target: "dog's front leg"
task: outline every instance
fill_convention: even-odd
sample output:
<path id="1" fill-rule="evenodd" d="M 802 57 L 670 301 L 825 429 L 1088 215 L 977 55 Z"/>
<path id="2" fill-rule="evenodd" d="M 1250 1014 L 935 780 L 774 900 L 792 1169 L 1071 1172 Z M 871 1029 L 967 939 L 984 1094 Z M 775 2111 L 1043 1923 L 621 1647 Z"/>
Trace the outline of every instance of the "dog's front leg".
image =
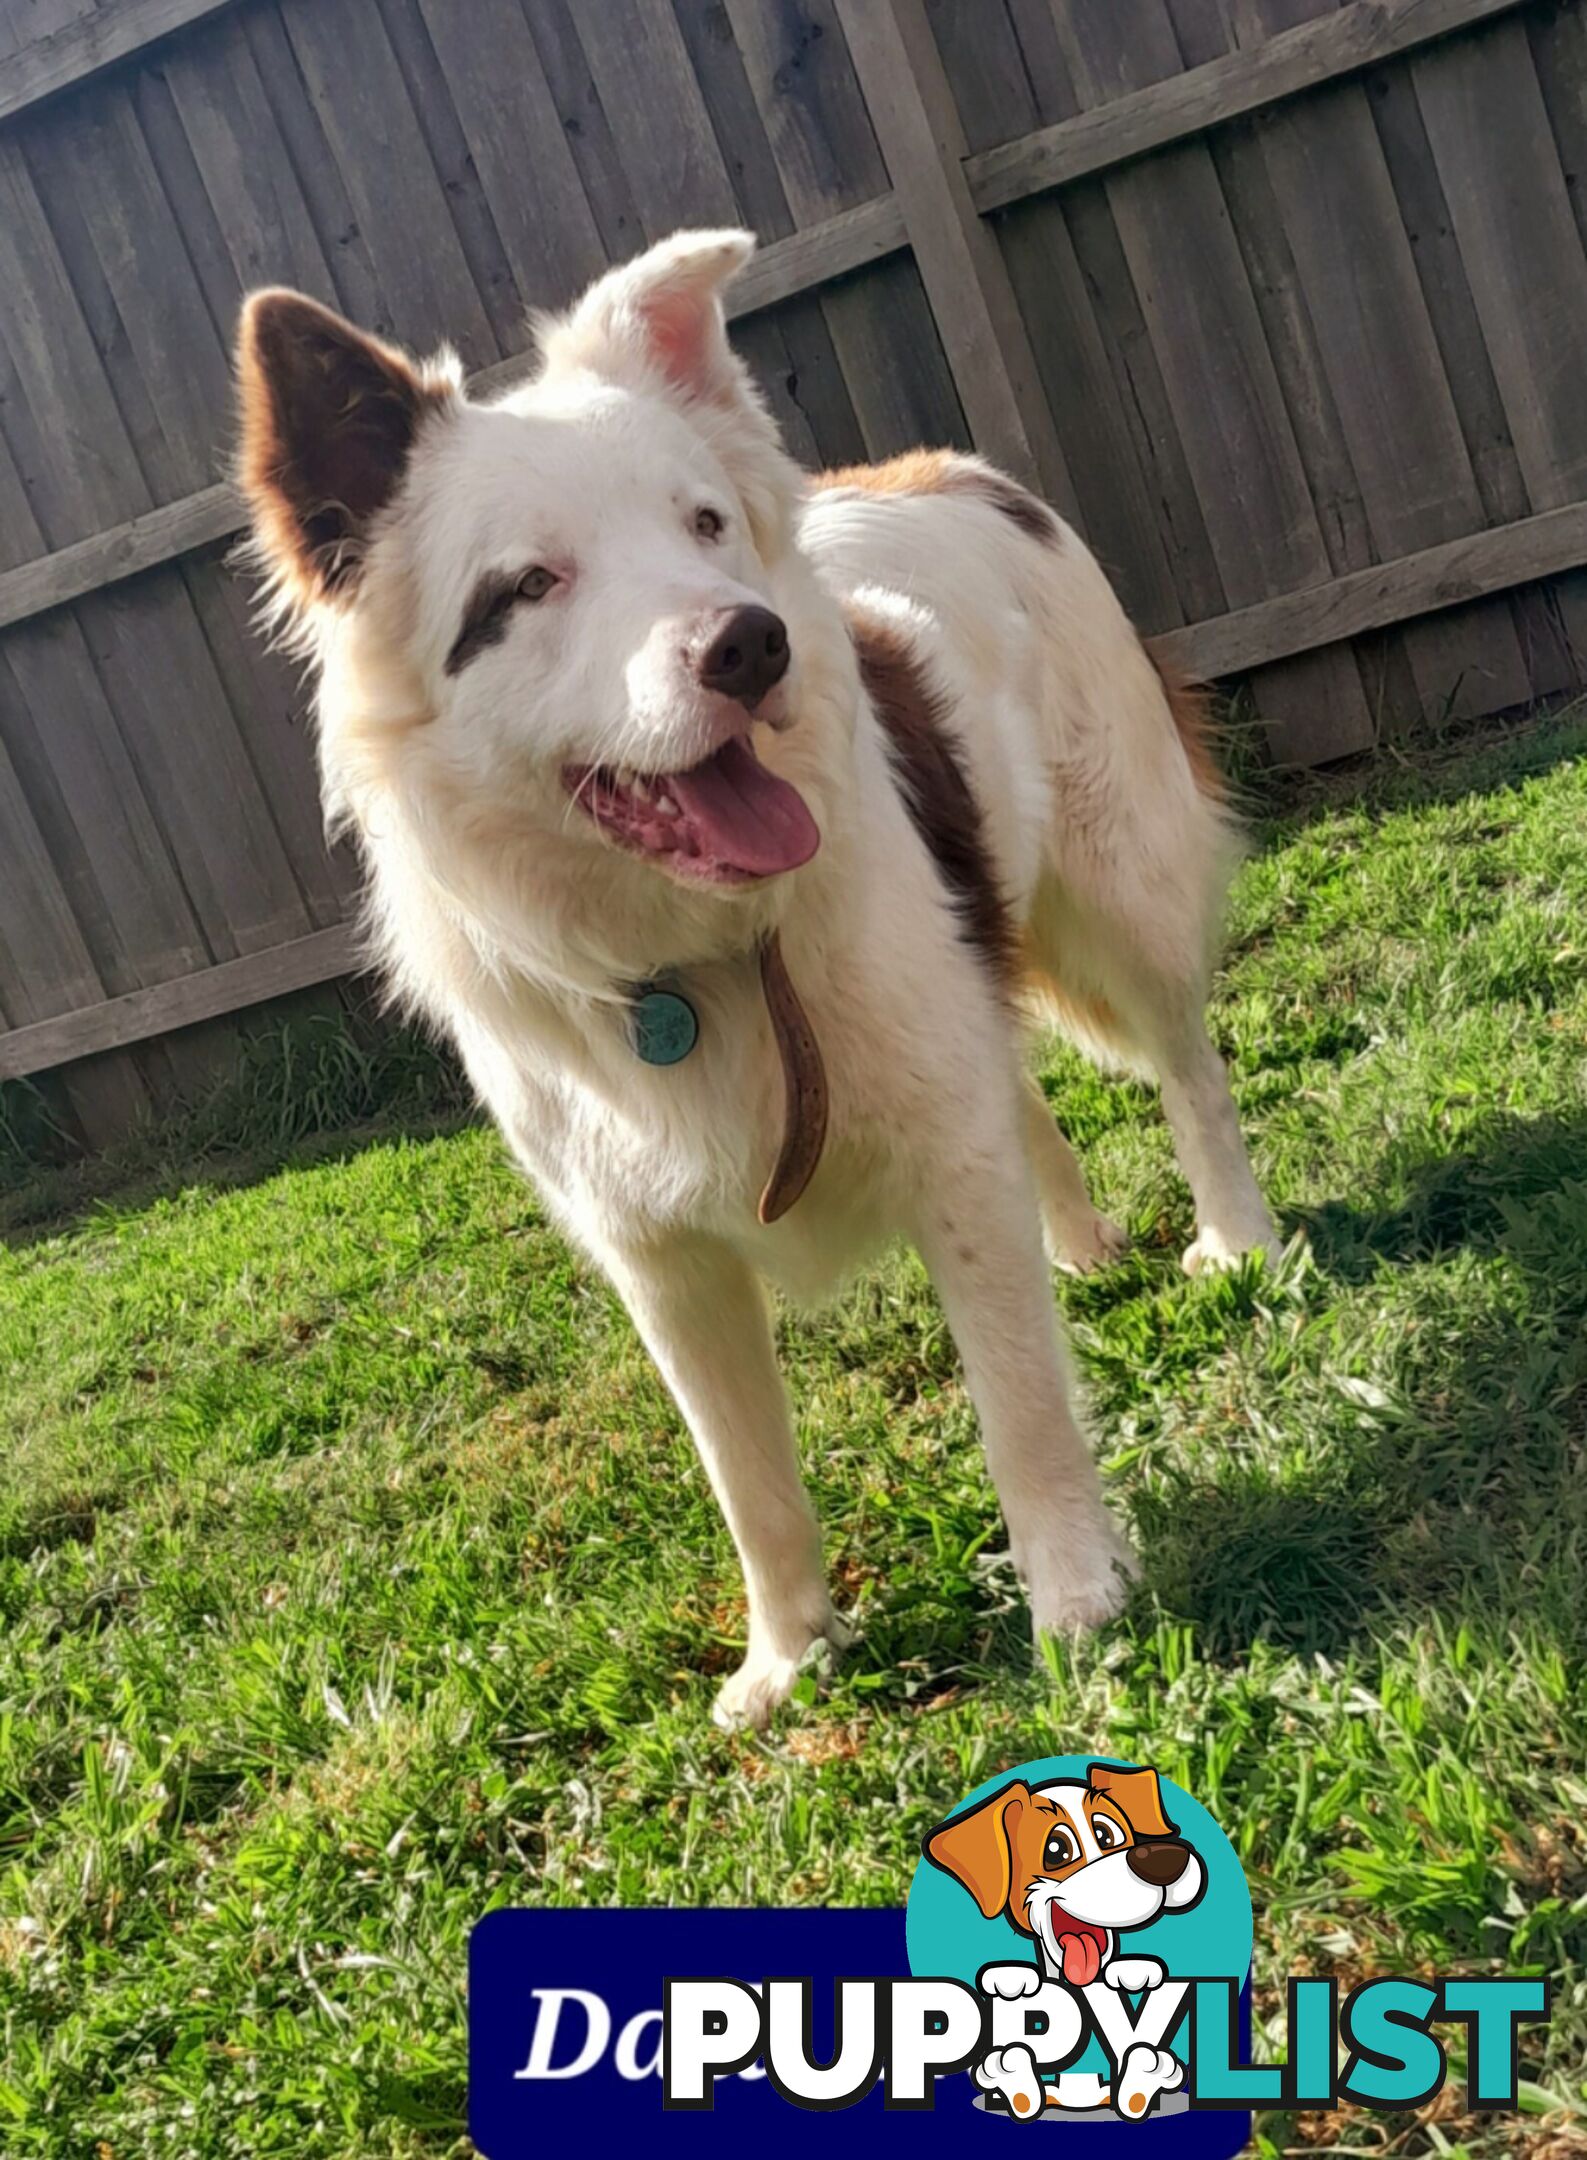
<path id="1" fill-rule="evenodd" d="M 718 1693 L 714 1715 L 723 1726 L 762 1726 L 795 1684 L 802 1657 L 821 1638 L 841 1643 L 843 1633 L 832 1611 L 823 1570 L 819 1529 L 801 1483 L 790 1411 L 776 1360 L 766 1291 L 751 1269 L 726 1247 L 704 1239 L 679 1240 L 642 1252 L 606 1253 L 607 1266 L 692 1434 L 744 1566 L 749 1612 L 748 1648 L 743 1664 Z"/>
<path id="2" fill-rule="evenodd" d="M 1060 1340 L 1036 1206 L 1021 1153 L 1011 1133 L 1006 1144 L 962 1142 L 950 1165 L 937 1159 L 936 1190 L 923 1209 L 916 1237 L 942 1300 L 980 1422 L 983 1444 L 1005 1517 L 1014 1559 L 1027 1586 L 1034 1630 L 1062 1631 L 1099 1624 L 1121 1608 L 1131 1567 L 1129 1552 L 1102 1500 L 1098 1475 L 1072 1409 L 1067 1360 Z"/>

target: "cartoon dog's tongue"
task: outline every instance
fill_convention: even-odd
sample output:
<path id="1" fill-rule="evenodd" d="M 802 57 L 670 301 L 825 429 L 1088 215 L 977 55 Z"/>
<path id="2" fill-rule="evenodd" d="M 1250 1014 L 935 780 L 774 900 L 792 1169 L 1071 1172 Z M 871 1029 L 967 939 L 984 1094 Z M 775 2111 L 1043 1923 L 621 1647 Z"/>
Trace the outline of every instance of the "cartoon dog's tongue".
<path id="1" fill-rule="evenodd" d="M 666 785 L 691 822 L 706 851 L 727 866 L 750 876 L 765 877 L 796 869 L 811 859 L 820 845 L 820 834 L 810 811 L 797 790 L 762 766 L 746 738 L 736 736 L 702 764 L 668 776 Z"/>
<path id="2" fill-rule="evenodd" d="M 1065 1920 L 1058 1925 L 1057 1938 L 1061 1954 L 1063 1978 L 1072 1986 L 1085 1987 L 1098 1977 L 1106 1937 L 1104 1931 L 1084 1922 Z"/>

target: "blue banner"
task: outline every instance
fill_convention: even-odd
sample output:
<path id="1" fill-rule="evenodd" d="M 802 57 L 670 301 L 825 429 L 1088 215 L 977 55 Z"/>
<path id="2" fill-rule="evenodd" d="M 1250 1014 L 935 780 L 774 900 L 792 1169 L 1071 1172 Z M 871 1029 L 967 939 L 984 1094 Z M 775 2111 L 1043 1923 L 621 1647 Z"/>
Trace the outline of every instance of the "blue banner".
<path id="1" fill-rule="evenodd" d="M 653 2156 L 721 2151 L 743 2160 L 747 2140 L 842 2137 L 844 2150 L 925 2155 L 996 2147 L 1036 2131 L 980 2107 L 968 2073 L 942 2079 L 929 2110 L 887 2110 L 879 2086 L 835 2117 L 805 2112 L 777 2092 L 758 2061 L 717 2081 L 709 2111 L 668 2111 L 662 2096 L 662 2007 L 666 1980 L 725 1976 L 757 1987 L 768 1978 L 810 1978 L 812 2057 L 825 2061 L 834 2051 L 834 1983 L 840 1978 L 905 1976 L 909 1972 L 902 1910 L 873 1909 L 500 1910 L 475 1927 L 470 1946 L 470 2134 L 485 2160 L 515 2160 L 589 2147 Z M 1228 2160 L 1249 2138 L 1250 2117 L 1242 2112 L 1189 2110 L 1130 2123 L 1100 2118 L 1042 2122 L 1041 2131 L 1126 2141 L 1135 2160 Z"/>

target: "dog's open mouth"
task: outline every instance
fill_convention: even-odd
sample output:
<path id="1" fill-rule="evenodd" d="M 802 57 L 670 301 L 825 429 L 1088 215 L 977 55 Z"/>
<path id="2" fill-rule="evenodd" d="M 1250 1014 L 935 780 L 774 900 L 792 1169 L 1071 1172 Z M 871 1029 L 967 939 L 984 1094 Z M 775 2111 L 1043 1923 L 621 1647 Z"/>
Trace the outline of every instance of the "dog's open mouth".
<path id="1" fill-rule="evenodd" d="M 1071 1986 L 1081 1987 L 1088 1985 L 1098 1977 L 1107 1941 L 1106 1933 L 1102 1928 L 1071 1917 L 1055 1905 L 1049 1908 L 1050 1923 L 1058 1951 L 1063 1977 Z"/>
<path id="2" fill-rule="evenodd" d="M 563 779 L 572 797 L 608 838 L 680 876 L 703 882 L 734 883 L 762 879 L 796 869 L 817 853 L 821 834 L 797 789 L 762 766 L 746 736 L 735 736 L 701 763 L 681 772 L 642 776 L 604 766 L 564 766 Z"/>

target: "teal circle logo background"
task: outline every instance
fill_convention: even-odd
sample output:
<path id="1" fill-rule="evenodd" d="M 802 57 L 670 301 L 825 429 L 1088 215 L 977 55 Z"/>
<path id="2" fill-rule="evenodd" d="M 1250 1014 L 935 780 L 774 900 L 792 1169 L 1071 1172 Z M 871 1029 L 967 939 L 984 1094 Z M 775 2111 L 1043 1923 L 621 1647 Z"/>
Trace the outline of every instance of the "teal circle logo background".
<path id="1" fill-rule="evenodd" d="M 1166 1912 L 1148 1926 L 1122 1932 L 1115 1942 L 1115 1956 L 1151 1956 L 1162 1962 L 1171 1978 L 1226 1976 L 1243 1986 L 1250 1969 L 1253 1937 L 1252 1906 L 1243 1869 L 1227 1837 L 1206 1809 L 1172 1780 L 1160 1776 L 1163 1805 L 1169 1819 L 1202 1860 L 1208 1881 L 1200 1902 L 1183 1912 Z M 1037 1946 L 1003 1917 L 984 1918 L 971 1894 L 953 1877 L 922 1856 L 913 1878 L 906 1907 L 906 1947 L 912 1975 L 952 1977 L 973 1985 L 981 1968 L 992 1962 L 1035 1963 Z M 1059 1779 L 1084 1781 L 1093 1763 L 1126 1769 L 1139 1765 L 1093 1755 L 1043 1758 L 1008 1768 L 974 1788 L 943 1820 L 963 1813 L 1018 1779 L 1033 1787 Z M 1106 2073 L 1109 2064 L 1095 2039 L 1071 2068 Z"/>

